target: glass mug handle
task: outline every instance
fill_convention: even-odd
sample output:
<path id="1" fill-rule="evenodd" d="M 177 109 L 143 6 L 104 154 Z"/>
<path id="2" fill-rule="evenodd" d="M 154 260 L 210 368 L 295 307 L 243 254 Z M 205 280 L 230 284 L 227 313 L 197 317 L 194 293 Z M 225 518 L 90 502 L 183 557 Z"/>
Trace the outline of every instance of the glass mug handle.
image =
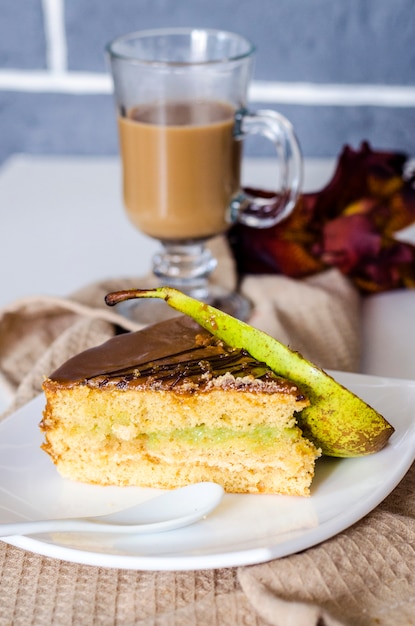
<path id="1" fill-rule="evenodd" d="M 237 140 L 245 139 L 249 135 L 258 134 L 272 141 L 276 149 L 279 164 L 280 182 L 274 194 L 266 193 L 262 197 L 249 194 L 249 190 L 241 191 L 232 200 L 230 208 L 231 223 L 239 222 L 255 228 L 270 228 L 284 219 L 292 212 L 299 194 L 302 181 L 302 153 L 291 123 L 282 115 L 272 110 L 260 110 L 253 112 L 243 109 L 236 112 L 234 134 Z"/>

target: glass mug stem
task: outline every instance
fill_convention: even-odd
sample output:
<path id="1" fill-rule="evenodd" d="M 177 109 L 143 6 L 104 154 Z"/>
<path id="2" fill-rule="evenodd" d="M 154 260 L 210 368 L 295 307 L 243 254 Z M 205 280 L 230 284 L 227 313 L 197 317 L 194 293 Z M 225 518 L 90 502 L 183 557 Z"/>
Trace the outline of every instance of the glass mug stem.
<path id="1" fill-rule="evenodd" d="M 212 305 L 240 319 L 245 320 L 249 318 L 252 308 L 251 302 L 237 292 L 231 291 L 216 284 L 212 284 L 210 280 L 212 273 L 217 266 L 217 260 L 206 246 L 206 241 L 192 242 L 162 242 L 162 250 L 153 256 L 153 272 L 161 286 L 167 285 L 174 287 L 196 299 Z M 156 312 L 151 312 L 150 315 L 157 314 L 161 320 L 166 311 Z M 141 314 L 141 320 L 145 315 Z"/>
<path id="2" fill-rule="evenodd" d="M 205 301 L 209 300 L 209 280 L 212 273 L 217 265 L 217 261 L 206 246 L 204 242 L 170 242 L 162 241 L 162 250 L 154 255 L 153 260 L 153 272 L 158 279 L 161 285 L 167 285 L 175 287 L 197 299 Z"/>

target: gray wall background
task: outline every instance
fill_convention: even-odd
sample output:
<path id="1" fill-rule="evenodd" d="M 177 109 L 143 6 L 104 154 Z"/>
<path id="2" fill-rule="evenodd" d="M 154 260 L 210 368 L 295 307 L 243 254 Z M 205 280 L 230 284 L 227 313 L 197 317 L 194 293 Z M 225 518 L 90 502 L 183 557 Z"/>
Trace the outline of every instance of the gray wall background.
<path id="1" fill-rule="evenodd" d="M 250 98 L 252 107 L 275 107 L 293 122 L 305 156 L 324 157 L 336 156 L 345 143 L 356 147 L 366 138 L 375 148 L 403 150 L 415 155 L 415 0 L 0 0 L 0 163 L 14 153 L 87 155 L 114 155 L 118 149 L 111 85 L 104 59 L 104 46 L 113 37 L 130 31 L 170 25 L 222 28 L 239 32 L 252 40 L 258 47 L 255 75 Z M 247 154 L 266 155 L 268 148 L 261 143 L 248 145 Z"/>

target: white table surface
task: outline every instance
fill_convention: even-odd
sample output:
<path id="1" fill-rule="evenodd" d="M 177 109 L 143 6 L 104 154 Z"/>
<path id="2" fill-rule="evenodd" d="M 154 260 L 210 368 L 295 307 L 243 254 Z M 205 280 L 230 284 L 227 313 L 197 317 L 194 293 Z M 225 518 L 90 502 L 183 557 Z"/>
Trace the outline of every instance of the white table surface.
<path id="1" fill-rule="evenodd" d="M 0 307 L 10 301 L 31 294 L 66 295 L 85 284 L 105 278 L 144 274 L 150 269 L 152 256 L 158 247 L 157 242 L 143 235 L 130 224 L 122 204 L 119 160 L 115 158 L 100 158 L 34 157 L 19 155 L 9 160 L 0 171 L 1 258 L 0 271 L 1 284 L 0 295 Z M 272 164 L 267 160 L 248 161 L 244 180 L 266 186 L 272 178 Z M 306 180 L 309 187 L 315 182 L 317 188 L 326 181 L 332 165 L 331 161 L 316 161 L 307 171 Z"/>
<path id="2" fill-rule="evenodd" d="M 0 171 L 1 250 L 0 257 L 0 308 L 27 295 L 53 295 L 64 296 L 84 285 L 107 278 L 145 274 L 150 269 L 151 258 L 158 244 L 137 231 L 129 222 L 122 206 L 119 158 L 37 157 L 17 155 L 4 164 Z M 415 290 L 388 293 L 366 298 L 363 305 L 362 330 L 363 354 L 361 372 L 403 378 L 415 378 L 415 334 L 414 330 Z M 319 190 L 330 178 L 334 167 L 333 160 L 310 160 L 305 163 L 304 191 Z M 247 160 L 243 183 L 272 188 L 272 160 Z M 415 241 L 415 227 L 407 231 L 405 238 Z"/>

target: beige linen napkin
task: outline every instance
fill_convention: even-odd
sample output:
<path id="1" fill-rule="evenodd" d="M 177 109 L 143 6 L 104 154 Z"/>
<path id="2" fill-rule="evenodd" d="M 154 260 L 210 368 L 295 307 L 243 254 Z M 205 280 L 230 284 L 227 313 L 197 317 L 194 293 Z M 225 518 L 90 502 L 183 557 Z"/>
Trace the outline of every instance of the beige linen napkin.
<path id="1" fill-rule="evenodd" d="M 415 540 L 413 492 L 415 479 L 409 475 L 381 507 L 352 528 L 322 545 L 293 556 L 257 566 L 183 572 L 140 572 L 74 564 L 33 554 L 0 542 L 0 626 L 52 625 L 187 626 L 307 626 L 415 624 L 414 615 Z M 145 279 L 104 282 L 89 286 L 67 298 L 33 297 L 12 303 L 0 312 L 0 380 L 12 397 L 8 414 L 39 393 L 43 377 L 73 354 L 101 342 L 114 334 L 116 325 L 132 331 L 136 326 L 103 304 L 103 296 L 110 290 L 145 285 Z M 296 281 L 279 276 L 246 278 L 240 287 L 255 303 L 251 323 L 271 333 L 327 369 L 357 370 L 359 360 L 359 297 L 345 278 L 334 269 L 308 280 Z M 221 280 L 233 283 L 232 266 L 225 254 L 221 259 Z"/>

